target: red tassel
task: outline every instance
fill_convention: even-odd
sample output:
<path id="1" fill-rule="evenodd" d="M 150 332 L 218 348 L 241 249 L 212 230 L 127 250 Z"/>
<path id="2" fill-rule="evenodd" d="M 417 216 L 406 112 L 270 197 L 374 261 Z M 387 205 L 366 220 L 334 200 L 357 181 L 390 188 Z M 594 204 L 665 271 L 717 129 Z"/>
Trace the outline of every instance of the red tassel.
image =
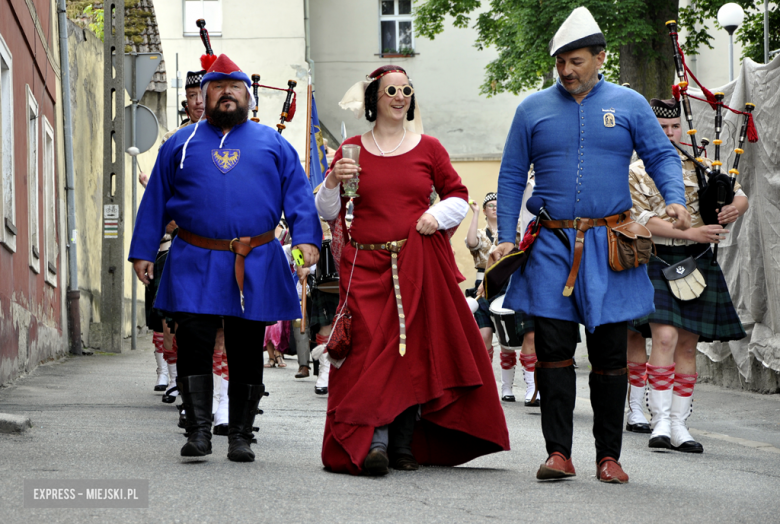
<path id="1" fill-rule="evenodd" d="M 200 59 L 202 68 L 203 70 L 208 71 L 217 59 L 217 56 L 213 54 L 211 55 L 207 54 L 203 54 Z"/>
<path id="2" fill-rule="evenodd" d="M 758 136 L 756 127 L 755 127 L 752 114 L 748 114 L 747 131 L 747 138 L 750 143 L 754 143 L 758 141 Z"/>
<path id="3" fill-rule="evenodd" d="M 291 122 L 295 114 L 296 108 L 296 99 L 297 97 L 295 92 L 293 92 L 293 98 L 288 111 L 288 115 L 285 120 L 287 122 Z"/>
<path id="4" fill-rule="evenodd" d="M 680 93 L 680 89 L 679 85 L 673 85 L 672 88 L 672 92 L 675 99 L 679 102 L 681 94 Z"/>

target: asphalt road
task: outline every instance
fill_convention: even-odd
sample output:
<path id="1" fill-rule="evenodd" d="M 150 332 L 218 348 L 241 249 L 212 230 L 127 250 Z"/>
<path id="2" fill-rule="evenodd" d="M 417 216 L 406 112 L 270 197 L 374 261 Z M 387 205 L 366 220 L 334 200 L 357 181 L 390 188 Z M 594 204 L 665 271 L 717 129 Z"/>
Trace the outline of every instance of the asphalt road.
<path id="1" fill-rule="evenodd" d="M 29 415 L 35 427 L 20 435 L 0 435 L 0 523 L 115 522 L 119 523 L 218 522 L 632 522 L 780 522 L 780 398 L 698 385 L 690 430 L 706 447 L 703 456 L 649 451 L 646 436 L 626 433 L 621 461 L 631 480 L 627 485 L 604 485 L 595 479 L 595 455 L 591 433 L 592 413 L 588 400 L 586 356 L 580 351 L 573 459 L 578 477 L 561 482 L 537 482 L 534 475 L 545 455 L 538 410 L 519 403 L 504 405 L 513 450 L 484 457 L 457 468 L 423 468 L 417 472 L 393 472 L 382 478 L 353 477 L 325 472 L 319 459 L 326 400 L 313 394 L 314 378 L 295 380 L 296 362 L 288 358 L 288 368 L 266 370 L 265 382 L 272 395 L 261 402 L 259 444 L 253 446 L 259 460 L 240 465 L 226 460 L 227 437 L 214 436 L 214 454 L 200 463 L 182 463 L 178 452 L 185 439 L 176 425 L 177 411 L 152 390 L 155 378 L 151 336 L 139 337 L 141 349 L 117 355 L 99 353 L 44 365 L 0 392 L 0 412 Z M 147 479 L 151 489 L 148 509 L 25 509 L 22 485 L 25 479 Z M 516 394 L 523 382 L 518 372 Z M 497 357 L 493 367 L 499 377 Z"/>

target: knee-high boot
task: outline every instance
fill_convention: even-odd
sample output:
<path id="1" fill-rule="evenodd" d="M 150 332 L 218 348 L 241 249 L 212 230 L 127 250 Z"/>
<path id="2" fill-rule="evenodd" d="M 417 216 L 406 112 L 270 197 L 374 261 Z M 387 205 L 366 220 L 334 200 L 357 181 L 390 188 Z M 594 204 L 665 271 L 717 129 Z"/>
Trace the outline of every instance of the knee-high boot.
<path id="1" fill-rule="evenodd" d="M 255 455 L 250 448 L 253 436 L 253 424 L 260 400 L 264 394 L 265 388 L 262 384 L 254 385 L 237 383 L 231 380 L 228 387 L 229 407 L 228 452 L 227 456 L 229 460 L 237 462 L 249 462 L 254 461 Z"/>
<path id="2" fill-rule="evenodd" d="M 540 406 L 542 431 L 545 439 L 548 456 L 556 452 L 561 454 L 568 460 L 571 456 L 573 432 L 573 413 L 575 405 L 576 391 L 576 377 L 572 360 L 552 362 L 536 361 L 536 384 L 543 401 Z"/>
<path id="3" fill-rule="evenodd" d="M 501 373 L 502 386 L 501 393 L 501 400 L 508 402 L 515 402 L 516 399 L 513 393 L 513 385 L 516 369 L 517 356 L 515 351 L 507 352 L 502 348 L 500 353 Z"/>
<path id="4" fill-rule="evenodd" d="M 211 444 L 211 409 L 213 390 L 213 381 L 211 373 L 204 375 L 196 375 L 185 377 L 178 377 L 177 382 L 186 414 L 188 441 L 181 449 L 181 455 L 187 457 L 201 457 L 212 453 Z"/>
<path id="5" fill-rule="evenodd" d="M 620 456 L 622 445 L 622 428 L 624 409 L 628 381 L 626 368 L 611 370 L 598 369 L 594 367 L 589 377 L 591 403 L 594 414 L 593 429 L 597 458 L 597 463 L 608 457 L 617 461 Z"/>

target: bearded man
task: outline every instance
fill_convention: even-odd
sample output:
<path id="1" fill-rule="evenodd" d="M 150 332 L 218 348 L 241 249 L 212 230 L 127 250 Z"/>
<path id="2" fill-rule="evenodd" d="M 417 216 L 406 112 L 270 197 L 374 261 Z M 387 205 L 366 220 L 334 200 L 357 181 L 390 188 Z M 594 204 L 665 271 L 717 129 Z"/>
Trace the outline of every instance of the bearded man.
<path id="1" fill-rule="evenodd" d="M 281 244 L 275 241 L 274 230 L 283 212 L 292 232 L 293 246 L 301 250 L 306 266 L 317 263 L 322 232 L 310 187 L 295 149 L 273 129 L 247 120 L 249 106 L 255 103 L 250 91 L 251 80 L 225 55 L 220 55 L 200 81 L 205 103 L 205 119 L 174 135 L 162 146 L 139 209 L 129 254 L 138 278 L 147 286 L 154 274 L 153 261 L 166 224 L 174 219 L 179 228 L 163 271 L 155 306 L 175 320 L 179 352 L 177 384 L 186 410 L 188 441 L 180 451 L 183 457 L 202 457 L 211 453 L 212 357 L 218 328 L 223 328 L 230 370 L 229 397 L 228 459 L 246 463 L 256 458 L 250 448 L 254 418 L 265 389 L 262 382 L 263 334 L 266 323 L 300 317 L 300 306 Z"/>
<path id="2" fill-rule="evenodd" d="M 634 91 L 605 81 L 598 72 L 604 61 L 606 39 L 588 9 L 579 7 L 567 18 L 550 43 L 550 55 L 555 57 L 559 80 L 554 86 L 527 97 L 518 107 L 505 146 L 498 182 L 498 213 L 499 245 L 492 255 L 496 260 L 514 248 L 516 227 L 530 164 L 535 168 L 535 197 L 540 197 L 552 220 L 542 220 L 542 228 L 524 272 L 518 271 L 511 279 L 503 306 L 535 317 L 536 381 L 541 397 L 542 428 L 549 457 L 536 474 L 539 480 L 575 476 L 571 455 L 576 382 L 573 360 L 580 323 L 585 325 L 591 372 L 589 376 L 598 480 L 625 484 L 629 479 L 619 463 L 622 440 L 623 406 L 627 388 L 626 365 L 627 320 L 653 312 L 653 288 L 644 265 L 619 271 L 609 266 L 608 228 L 629 220 L 632 203 L 626 172 L 634 149 L 645 161 L 646 169 L 665 198 L 667 214 L 677 220 L 675 228 L 687 229 L 691 220 L 686 209 L 679 157 L 661 130 L 644 98 Z M 550 229 L 561 229 L 569 240 L 566 246 Z"/>

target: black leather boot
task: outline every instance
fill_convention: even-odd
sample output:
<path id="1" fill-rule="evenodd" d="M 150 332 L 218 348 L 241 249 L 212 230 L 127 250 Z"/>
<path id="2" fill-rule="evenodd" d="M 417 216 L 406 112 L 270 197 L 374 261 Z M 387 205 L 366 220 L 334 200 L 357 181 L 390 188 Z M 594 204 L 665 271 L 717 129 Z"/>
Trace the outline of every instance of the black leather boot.
<path id="1" fill-rule="evenodd" d="M 598 369 L 594 366 L 589 376 L 590 396 L 592 408 L 594 413 L 593 422 L 593 433 L 595 438 L 596 454 L 598 463 L 606 457 L 611 457 L 617 460 L 620 456 L 622 443 L 624 407 L 628 384 L 626 368 L 611 370 Z"/>
<path id="2" fill-rule="evenodd" d="M 250 447 L 253 439 L 253 425 L 255 416 L 258 411 L 259 402 L 265 391 L 264 385 L 241 384 L 230 380 L 228 388 L 228 395 L 230 399 L 229 410 L 228 439 L 228 459 L 237 462 L 254 462 L 255 456 Z"/>
<path id="3" fill-rule="evenodd" d="M 177 378 L 177 386 L 182 397 L 186 417 L 188 442 L 181 448 L 181 456 L 188 457 L 201 457 L 212 453 L 211 440 L 211 429 L 212 421 L 211 414 L 213 390 L 213 381 L 212 374 L 206 375 L 196 375 Z"/>

